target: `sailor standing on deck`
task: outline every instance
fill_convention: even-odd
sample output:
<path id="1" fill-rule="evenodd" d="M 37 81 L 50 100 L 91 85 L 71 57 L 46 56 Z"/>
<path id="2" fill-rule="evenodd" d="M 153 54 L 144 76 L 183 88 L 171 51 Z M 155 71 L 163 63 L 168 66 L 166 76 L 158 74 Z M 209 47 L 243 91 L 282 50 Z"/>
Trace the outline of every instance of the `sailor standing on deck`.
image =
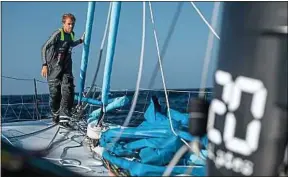
<path id="1" fill-rule="evenodd" d="M 71 113 L 73 105 L 74 99 L 74 81 L 72 70 L 72 57 L 71 59 L 72 48 L 82 43 L 84 39 L 84 33 L 80 40 L 74 41 L 74 33 L 73 29 L 75 24 L 76 19 L 75 16 L 69 13 L 62 16 L 62 21 L 63 27 L 55 31 L 43 46 L 42 51 L 42 62 L 43 62 L 41 74 L 43 77 L 47 78 L 50 93 L 49 98 L 49 105 L 52 112 L 54 122 L 68 122 L 71 117 Z"/>

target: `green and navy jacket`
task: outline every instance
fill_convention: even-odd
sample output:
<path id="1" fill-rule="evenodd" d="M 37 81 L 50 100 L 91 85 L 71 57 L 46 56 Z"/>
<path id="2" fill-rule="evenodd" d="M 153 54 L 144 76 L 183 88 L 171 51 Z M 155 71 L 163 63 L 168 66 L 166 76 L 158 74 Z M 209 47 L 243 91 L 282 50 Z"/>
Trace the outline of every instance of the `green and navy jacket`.
<path id="1" fill-rule="evenodd" d="M 74 41 L 74 37 L 75 33 L 73 31 L 69 34 L 64 32 L 63 28 L 59 28 L 61 29 L 56 30 L 45 43 L 42 48 L 42 64 L 44 65 L 48 65 L 54 60 L 59 60 L 59 56 L 63 59 L 67 59 L 71 58 L 71 56 L 72 48 L 82 43 L 83 42 L 81 39 Z"/>

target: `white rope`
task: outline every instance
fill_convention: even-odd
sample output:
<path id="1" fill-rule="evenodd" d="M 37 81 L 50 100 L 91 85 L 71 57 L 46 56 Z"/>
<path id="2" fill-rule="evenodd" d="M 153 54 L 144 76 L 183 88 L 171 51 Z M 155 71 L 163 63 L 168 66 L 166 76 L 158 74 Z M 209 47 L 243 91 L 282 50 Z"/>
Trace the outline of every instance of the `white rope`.
<path id="1" fill-rule="evenodd" d="M 105 41 L 107 34 L 109 24 L 111 15 L 112 3 L 113 2 L 110 2 L 109 7 L 108 13 L 106 21 L 104 33 L 101 44 L 100 49 L 100 50 L 104 48 Z"/>
<path id="2" fill-rule="evenodd" d="M 192 6 L 193 6 L 200 16 L 208 26 L 210 29 L 210 31 L 208 39 L 206 51 L 202 73 L 201 84 L 201 89 L 199 93 L 199 97 L 202 96 L 203 98 L 205 91 L 204 93 L 206 79 L 207 77 L 207 72 L 211 56 L 213 45 L 214 34 L 219 39 L 220 39 L 211 26 L 210 26 L 201 13 L 197 8 L 193 2 L 191 2 Z M 184 146 L 182 146 L 176 153 L 166 169 L 163 175 L 164 176 L 169 176 L 171 173 L 173 169 L 173 168 L 178 162 L 181 158 L 186 151 L 187 153 L 188 148 Z M 220 3 L 221 2 L 215 2 L 212 15 L 212 19 L 211 19 L 213 28 L 215 25 L 216 27 L 217 21 L 217 16 L 219 11 Z M 194 148 L 192 149 L 197 152 L 196 153 L 199 157 L 199 148 L 196 147 L 198 143 L 196 142 L 191 142 L 190 145 Z"/>
<path id="3" fill-rule="evenodd" d="M 143 2 L 143 15 L 142 32 L 142 42 L 140 58 L 140 62 L 139 67 L 138 74 L 135 91 L 133 98 L 133 100 L 128 114 L 124 122 L 123 127 L 126 127 L 129 123 L 131 119 L 133 113 L 135 109 L 138 97 L 140 85 L 142 75 L 142 71 L 144 58 L 145 40 L 146 28 L 146 5 L 144 0 Z M 118 135 L 114 140 L 114 143 L 110 143 L 113 144 L 118 141 L 123 132 L 123 130 L 122 128 Z"/>
<path id="4" fill-rule="evenodd" d="M 203 67 L 202 71 L 202 75 L 200 88 L 199 97 L 203 97 L 205 96 L 203 91 L 205 91 L 205 87 L 207 80 L 208 69 L 211 58 L 213 46 L 214 36 L 211 30 L 209 33 L 206 50 Z M 214 4 L 211 21 L 212 26 L 215 27 L 217 24 L 218 15 L 220 7 L 220 2 L 215 2 Z"/>
<path id="5" fill-rule="evenodd" d="M 201 18 L 205 23 L 213 34 L 220 40 L 220 38 L 213 28 L 213 27 L 210 26 L 210 25 L 200 11 L 195 4 L 191 1 L 192 2 L 190 2 L 193 7 L 194 8 Z M 218 3 L 220 3 L 219 1 Z"/>
<path id="6" fill-rule="evenodd" d="M 202 72 L 201 87 L 200 87 L 202 91 L 199 92 L 199 98 L 200 96 L 204 97 L 203 93 L 203 89 L 205 89 L 205 84 L 207 75 L 207 71 L 209 63 L 209 61 L 212 51 L 214 35 L 213 35 L 212 31 L 210 31 L 208 39 L 205 57 L 204 62 L 204 64 Z M 172 160 L 169 164 L 167 168 L 163 174 L 163 176 L 168 176 L 170 175 L 172 171 L 174 166 L 176 165 L 183 155 L 189 149 L 186 147 L 182 147 L 177 151 Z M 211 22 L 212 20 L 212 26 L 215 26 L 217 23 L 217 18 L 220 5 L 220 2 L 215 2 L 214 4 L 212 16 Z M 198 146 L 199 145 L 199 141 L 197 138 L 197 140 L 190 143 L 190 145 L 194 148 L 191 148 L 192 152 L 195 152 L 199 158 L 200 156 L 200 150 Z M 192 5 L 194 4 L 191 1 Z"/>
<path id="7" fill-rule="evenodd" d="M 179 136 L 178 135 L 175 131 L 173 127 L 173 125 L 170 112 L 170 106 L 169 102 L 168 97 L 166 86 L 164 75 L 161 59 L 159 47 L 157 35 L 155 26 L 153 14 L 151 2 L 149 0 L 149 5 L 151 21 L 153 26 L 154 38 L 155 39 L 157 52 L 159 64 L 161 76 L 162 77 L 162 81 L 164 89 L 165 97 L 167 106 L 168 116 L 170 122 L 170 126 L 171 130 L 175 136 Z M 187 142 L 183 139 L 181 137 L 181 141 L 185 144 L 190 148 L 191 148 Z"/>
<path id="8" fill-rule="evenodd" d="M 5 140 L 6 138 L 6 142 L 7 140 L 9 144 L 15 147 L 15 146 L 5 135 L 1 134 L 1 138 L 2 136 Z"/>
<path id="9" fill-rule="evenodd" d="M 138 97 L 140 85 L 142 74 L 143 66 L 144 56 L 145 42 L 146 24 L 146 5 L 144 0 L 143 5 L 143 20 L 142 27 L 143 25 L 142 34 L 142 42 L 140 58 L 140 62 L 139 67 L 138 74 L 135 91 L 134 96 L 131 107 L 129 111 L 128 115 L 125 120 L 123 126 L 124 127 L 126 127 L 129 123 L 131 119 L 133 113 L 135 109 Z"/>
<path id="10" fill-rule="evenodd" d="M 170 176 L 171 172 L 172 172 L 173 168 L 178 162 L 184 154 L 188 151 L 188 147 L 184 145 L 175 153 L 175 154 L 173 158 L 168 165 L 162 176 Z"/>
<path id="11" fill-rule="evenodd" d="M 162 176 L 170 176 L 171 173 L 173 169 L 177 164 L 183 155 L 189 150 L 187 146 L 183 145 L 175 154 L 170 162 L 167 167 Z M 192 149 L 190 148 L 191 151 L 197 154 L 200 154 L 200 150 L 197 145 L 196 147 L 194 146 L 198 144 L 195 144 L 195 141 L 193 141 L 189 143 L 189 146 L 194 148 Z M 192 171 L 194 169 L 192 168 L 196 168 L 198 167 L 203 168 L 203 166 L 193 165 L 191 168 Z M 189 173 L 185 174 L 188 175 L 189 175 Z"/>
<path id="12" fill-rule="evenodd" d="M 175 14 L 173 18 L 169 27 L 169 31 L 168 32 L 165 40 L 163 44 L 163 46 L 160 53 L 162 57 L 161 58 L 163 63 L 164 61 L 164 57 L 168 48 L 170 41 L 175 30 L 176 25 L 178 21 L 180 15 L 183 8 L 182 8 L 184 3 L 180 1 L 177 6 Z M 148 88 L 152 88 L 154 86 L 155 80 L 158 74 L 158 61 L 155 65 L 154 69 L 151 76 L 148 86 Z"/>

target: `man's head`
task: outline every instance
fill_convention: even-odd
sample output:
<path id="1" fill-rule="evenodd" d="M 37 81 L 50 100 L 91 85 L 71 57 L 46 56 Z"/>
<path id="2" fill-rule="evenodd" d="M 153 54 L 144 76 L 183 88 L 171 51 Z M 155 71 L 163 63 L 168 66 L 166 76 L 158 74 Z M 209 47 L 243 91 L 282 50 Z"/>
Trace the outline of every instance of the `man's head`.
<path id="1" fill-rule="evenodd" d="M 62 22 L 64 31 L 67 33 L 71 33 L 73 30 L 76 20 L 75 16 L 73 14 L 67 13 L 69 14 L 64 14 L 62 17 Z"/>

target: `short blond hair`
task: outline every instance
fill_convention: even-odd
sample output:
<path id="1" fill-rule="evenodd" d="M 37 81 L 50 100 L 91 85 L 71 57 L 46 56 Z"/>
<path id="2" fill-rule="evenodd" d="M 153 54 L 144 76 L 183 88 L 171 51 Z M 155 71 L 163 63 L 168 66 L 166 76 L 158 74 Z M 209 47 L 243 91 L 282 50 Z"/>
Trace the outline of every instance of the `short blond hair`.
<path id="1" fill-rule="evenodd" d="M 75 23 L 76 19 L 74 15 L 70 13 L 65 13 L 67 14 L 63 14 L 62 19 L 62 23 L 65 23 L 66 19 L 69 18 Z"/>

